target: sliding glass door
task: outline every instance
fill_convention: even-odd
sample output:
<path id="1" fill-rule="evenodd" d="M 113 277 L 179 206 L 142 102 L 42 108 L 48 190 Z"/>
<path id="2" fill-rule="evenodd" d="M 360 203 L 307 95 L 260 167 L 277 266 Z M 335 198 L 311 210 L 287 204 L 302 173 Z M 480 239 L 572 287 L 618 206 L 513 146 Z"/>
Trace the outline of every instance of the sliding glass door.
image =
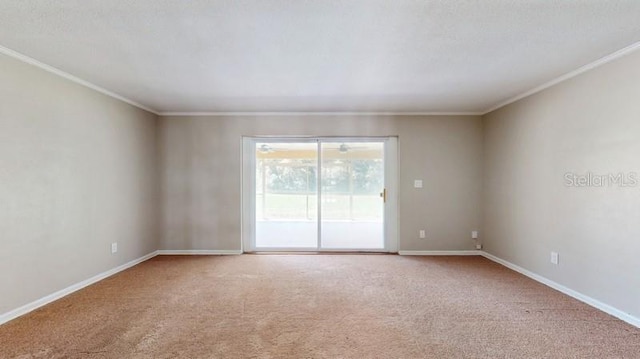
<path id="1" fill-rule="evenodd" d="M 389 251 L 390 247 L 385 230 L 385 203 L 388 192 L 385 176 L 388 168 L 385 154 L 387 150 L 389 140 L 385 138 L 345 138 L 285 139 L 247 138 L 244 145 L 245 164 L 243 173 L 244 219 L 243 232 L 245 251 Z"/>

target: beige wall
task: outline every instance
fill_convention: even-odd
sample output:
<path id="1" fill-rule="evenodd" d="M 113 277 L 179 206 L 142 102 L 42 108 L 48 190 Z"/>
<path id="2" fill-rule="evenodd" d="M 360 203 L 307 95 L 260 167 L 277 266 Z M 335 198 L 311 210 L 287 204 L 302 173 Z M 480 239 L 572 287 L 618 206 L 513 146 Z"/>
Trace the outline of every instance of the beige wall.
<path id="1" fill-rule="evenodd" d="M 640 187 L 565 187 L 565 173 L 583 174 L 590 171 L 596 174 L 640 172 L 640 52 L 636 52 L 494 112 L 484 117 L 484 150 L 483 233 L 485 248 L 488 252 L 640 318 Z M 560 265 L 550 264 L 550 251 L 557 251 L 560 255 Z"/>
<path id="2" fill-rule="evenodd" d="M 0 56 L 0 315 L 76 283 L 156 250 L 158 242 L 158 200 L 157 117 L 153 115 L 6 56 Z M 114 256 L 110 252 L 110 242 L 119 242 L 119 251 Z"/>
<path id="3" fill-rule="evenodd" d="M 239 250 L 241 246 L 241 135 L 375 136 L 399 135 L 399 202 L 400 250 L 466 250 L 474 248 L 474 243 L 470 238 L 470 231 L 478 228 L 480 220 L 480 208 L 482 133 L 480 117 L 468 116 L 385 117 L 349 116 L 221 116 L 217 117 L 161 117 L 161 145 L 163 169 L 163 209 L 161 249 L 214 250 Z M 424 189 L 418 190 L 413 188 L 413 179 L 424 179 Z M 417 239 L 418 229 L 427 229 L 428 240 Z"/>

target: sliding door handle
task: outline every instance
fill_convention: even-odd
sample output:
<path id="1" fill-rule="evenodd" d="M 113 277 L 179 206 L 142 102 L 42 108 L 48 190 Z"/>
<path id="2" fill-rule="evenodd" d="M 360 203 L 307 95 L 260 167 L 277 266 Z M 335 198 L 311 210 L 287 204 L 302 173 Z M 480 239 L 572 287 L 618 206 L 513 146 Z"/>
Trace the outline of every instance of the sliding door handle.
<path id="1" fill-rule="evenodd" d="M 386 188 L 380 193 L 380 197 L 383 198 L 383 202 L 386 203 Z"/>

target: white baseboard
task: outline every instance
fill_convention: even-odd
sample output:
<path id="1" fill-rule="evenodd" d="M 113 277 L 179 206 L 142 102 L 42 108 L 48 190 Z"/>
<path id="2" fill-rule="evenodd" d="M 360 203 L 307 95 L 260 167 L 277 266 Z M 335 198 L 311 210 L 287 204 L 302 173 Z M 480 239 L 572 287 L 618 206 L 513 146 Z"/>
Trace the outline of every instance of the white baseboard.
<path id="1" fill-rule="evenodd" d="M 9 312 L 0 315 L 0 325 L 32 311 L 61 298 L 97 282 L 154 257 L 157 255 L 157 250 L 142 257 L 136 259 L 112 269 L 75 284 L 20 307 Z"/>
<path id="2" fill-rule="evenodd" d="M 618 309 L 569 288 L 484 251 L 476 250 L 463 250 L 461 251 L 399 251 L 399 255 L 428 256 L 467 256 L 480 255 L 552 288 L 624 321 L 640 329 L 640 319 Z M 239 250 L 158 250 L 85 280 L 46 296 L 9 312 L 0 315 L 0 325 L 34 310 L 97 282 L 154 257 L 158 255 L 238 255 L 243 253 Z"/>
<path id="3" fill-rule="evenodd" d="M 524 275 L 532 279 L 550 287 L 576 299 L 626 322 L 636 327 L 640 328 L 640 319 L 602 302 L 564 286 L 545 277 L 539 275 L 521 267 L 484 251 L 480 251 L 481 255 L 486 258 Z"/>
<path id="4" fill-rule="evenodd" d="M 481 251 L 475 250 L 464 250 L 454 251 L 456 250 L 448 251 L 437 250 L 435 251 L 416 251 L 412 250 L 404 251 L 402 250 L 398 252 L 399 255 L 416 256 L 468 256 L 481 255 Z"/>
<path id="5" fill-rule="evenodd" d="M 242 254 L 242 250 L 159 250 L 157 255 L 238 255 Z"/>

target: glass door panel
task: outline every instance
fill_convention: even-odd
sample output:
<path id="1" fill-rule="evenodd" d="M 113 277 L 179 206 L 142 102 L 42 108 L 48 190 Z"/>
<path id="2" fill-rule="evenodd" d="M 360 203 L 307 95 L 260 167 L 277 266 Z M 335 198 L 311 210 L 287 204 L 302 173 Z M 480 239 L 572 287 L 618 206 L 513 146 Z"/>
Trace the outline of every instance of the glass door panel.
<path id="1" fill-rule="evenodd" d="M 320 249 L 384 249 L 384 198 L 380 195 L 384 190 L 384 142 L 332 142 L 322 141 L 321 146 L 321 225 L 320 232 L 321 236 Z"/>
<path id="2" fill-rule="evenodd" d="M 255 247 L 269 249 L 318 249 L 318 204 L 317 183 L 318 145 L 317 141 L 288 143 L 284 142 L 256 142 L 255 159 L 256 157 L 255 177 L 256 181 L 255 212 L 256 225 L 255 230 Z"/>

